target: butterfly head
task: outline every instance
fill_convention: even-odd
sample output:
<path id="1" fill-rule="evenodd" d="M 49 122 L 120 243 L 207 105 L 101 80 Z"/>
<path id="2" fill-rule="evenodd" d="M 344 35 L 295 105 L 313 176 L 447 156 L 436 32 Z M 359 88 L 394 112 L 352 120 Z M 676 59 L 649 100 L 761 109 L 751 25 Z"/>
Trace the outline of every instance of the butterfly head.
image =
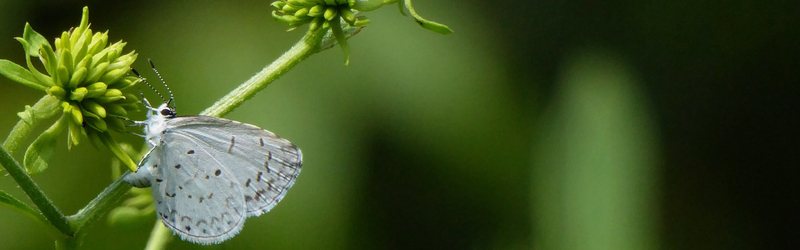
<path id="1" fill-rule="evenodd" d="M 164 103 L 157 108 L 158 115 L 165 118 L 172 118 L 176 117 L 177 113 L 176 112 L 173 108 L 169 106 L 169 103 Z"/>

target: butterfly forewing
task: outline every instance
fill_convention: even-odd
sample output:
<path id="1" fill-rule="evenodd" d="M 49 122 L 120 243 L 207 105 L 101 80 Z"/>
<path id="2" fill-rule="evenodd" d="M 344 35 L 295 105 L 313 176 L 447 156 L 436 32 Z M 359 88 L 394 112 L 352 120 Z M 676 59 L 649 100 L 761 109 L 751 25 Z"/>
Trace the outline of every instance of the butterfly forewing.
<path id="1" fill-rule="evenodd" d="M 162 140 L 166 142 L 157 147 L 146 165 L 152 168 L 153 176 L 152 181 L 153 195 L 157 213 L 167 227 L 174 231 L 185 240 L 205 244 L 218 243 L 232 237 L 240 231 L 243 225 L 246 214 L 242 188 L 236 180 L 234 171 L 225 166 L 227 162 L 216 157 L 218 153 L 194 138 L 178 133 L 165 133 Z"/>
<path id="2" fill-rule="evenodd" d="M 213 149 L 211 153 L 212 157 L 226 166 L 231 172 L 240 185 L 248 216 L 256 216 L 269 211 L 285 196 L 287 191 L 292 186 L 300 171 L 302 163 L 302 155 L 299 149 L 288 141 L 278 137 L 272 133 L 255 126 L 224 119 L 202 116 L 188 116 L 169 119 L 166 133 L 178 133 L 198 143 L 198 147 Z"/>

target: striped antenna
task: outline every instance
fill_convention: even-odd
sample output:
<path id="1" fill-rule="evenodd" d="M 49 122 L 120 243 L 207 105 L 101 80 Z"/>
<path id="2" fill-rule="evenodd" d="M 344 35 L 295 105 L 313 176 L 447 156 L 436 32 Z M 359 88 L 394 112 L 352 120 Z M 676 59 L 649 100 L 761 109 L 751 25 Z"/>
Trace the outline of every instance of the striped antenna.
<path id="1" fill-rule="evenodd" d="M 162 102 L 166 102 L 166 101 L 162 95 L 151 85 L 147 82 L 145 78 L 144 78 L 133 68 L 130 70 L 152 90 L 161 98 Z"/>
<path id="2" fill-rule="evenodd" d="M 152 69 L 156 74 L 161 81 L 162 83 L 167 89 L 170 95 L 170 98 L 168 102 L 167 101 L 167 106 L 170 106 L 171 103 L 173 111 L 175 109 L 174 98 L 173 94 L 170 89 L 161 76 L 159 72 L 158 72 L 151 59 L 148 58 L 148 60 L 150 64 Z"/>

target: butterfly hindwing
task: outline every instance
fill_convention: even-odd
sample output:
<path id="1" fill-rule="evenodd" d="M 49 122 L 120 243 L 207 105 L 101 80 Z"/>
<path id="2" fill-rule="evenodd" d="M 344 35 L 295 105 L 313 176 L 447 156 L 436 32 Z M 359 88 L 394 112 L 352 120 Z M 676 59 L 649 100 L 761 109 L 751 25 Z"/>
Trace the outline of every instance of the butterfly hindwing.
<path id="1" fill-rule="evenodd" d="M 302 163 L 302 155 L 300 150 L 288 141 L 278 137 L 274 134 L 255 126 L 219 118 L 203 116 L 186 116 L 173 118 L 168 121 L 168 131 L 178 131 L 186 136 L 202 142 L 202 146 L 214 149 L 214 157 L 225 165 L 232 172 L 242 189 L 248 216 L 256 216 L 269 211 L 283 198 L 294 183 L 300 171 Z"/>
<path id="2" fill-rule="evenodd" d="M 163 143 L 157 146 L 145 166 L 150 168 L 153 176 L 151 180 L 154 200 L 158 217 L 163 221 L 166 226 L 179 235 L 182 239 L 203 244 L 209 244 L 221 242 L 234 236 L 241 230 L 247 213 L 242 189 L 235 177 L 235 173 L 226 167 L 227 162 L 215 156 L 219 153 L 203 144 L 205 143 L 182 133 L 178 130 L 164 132 L 162 139 Z"/>

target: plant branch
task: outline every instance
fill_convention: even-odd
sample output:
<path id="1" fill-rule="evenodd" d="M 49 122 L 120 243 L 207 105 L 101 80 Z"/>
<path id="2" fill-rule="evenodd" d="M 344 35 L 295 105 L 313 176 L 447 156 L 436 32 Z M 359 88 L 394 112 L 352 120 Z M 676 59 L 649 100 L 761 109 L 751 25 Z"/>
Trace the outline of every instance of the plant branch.
<path id="1" fill-rule="evenodd" d="M 266 67 L 260 72 L 219 100 L 212 106 L 200 113 L 200 115 L 219 117 L 223 116 L 227 114 L 255 95 L 256 93 L 265 88 L 272 82 L 277 79 L 300 62 L 309 56 L 319 51 L 322 38 L 325 33 L 326 29 L 319 29 L 315 31 L 310 31 L 305 34 L 298 43 L 293 46 L 279 58 Z"/>
<path id="2" fill-rule="evenodd" d="M 68 236 L 73 236 L 75 231 L 70 226 L 66 218 L 33 181 L 22 166 L 19 165 L 5 149 L 0 149 L 0 162 L 12 178 L 17 182 L 20 187 L 29 197 L 51 224 L 62 233 Z"/>
<path id="3" fill-rule="evenodd" d="M 107 187 L 94 199 L 77 213 L 68 218 L 70 224 L 75 231 L 79 230 L 88 223 L 92 222 L 98 218 L 101 215 L 112 209 L 117 202 L 131 189 L 131 186 L 126 183 L 122 180 L 129 172 L 126 172 Z"/>
<path id="4" fill-rule="evenodd" d="M 35 126 L 40 121 L 51 117 L 58 113 L 52 111 L 57 111 L 58 99 L 49 95 L 46 95 L 30 108 L 26 108 L 25 114 L 29 119 L 20 119 L 9 134 L 3 144 L 3 148 L 13 155 L 14 152 L 18 149 L 20 145 Z M 36 112 L 38 111 L 44 111 L 42 112 Z"/>

